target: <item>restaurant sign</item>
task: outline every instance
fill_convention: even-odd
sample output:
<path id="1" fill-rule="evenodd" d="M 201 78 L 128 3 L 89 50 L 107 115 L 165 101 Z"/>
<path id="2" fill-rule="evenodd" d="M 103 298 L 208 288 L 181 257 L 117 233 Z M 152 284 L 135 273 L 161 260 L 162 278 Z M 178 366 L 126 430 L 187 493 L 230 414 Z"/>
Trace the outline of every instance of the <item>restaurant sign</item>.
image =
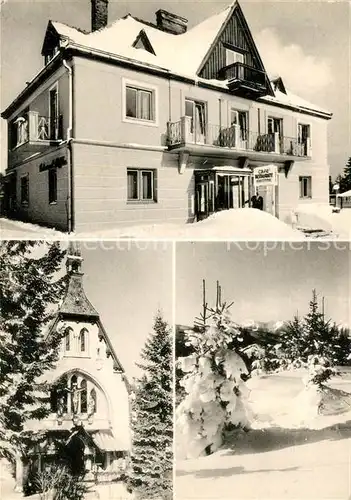
<path id="1" fill-rule="evenodd" d="M 278 183 L 278 171 L 276 165 L 266 165 L 268 166 L 256 167 L 254 170 L 254 181 L 256 186 L 277 185 Z"/>
<path id="2" fill-rule="evenodd" d="M 54 168 L 60 168 L 68 163 L 65 157 L 66 156 L 61 156 L 54 159 L 49 163 L 41 163 L 39 166 L 39 171 L 41 172 Z"/>

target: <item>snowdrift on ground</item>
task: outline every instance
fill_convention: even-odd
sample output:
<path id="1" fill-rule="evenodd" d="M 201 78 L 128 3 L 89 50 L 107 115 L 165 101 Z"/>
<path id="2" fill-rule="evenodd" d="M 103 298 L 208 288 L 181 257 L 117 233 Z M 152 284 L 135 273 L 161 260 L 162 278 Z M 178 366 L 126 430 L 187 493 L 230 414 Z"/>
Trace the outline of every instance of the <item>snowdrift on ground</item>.
<path id="1" fill-rule="evenodd" d="M 299 204 L 295 210 L 297 218 L 297 226 L 301 228 L 317 230 L 321 230 L 333 233 L 340 238 L 344 238 L 348 239 L 351 235 L 351 209 L 346 208 L 337 213 L 333 212 L 333 207 L 326 204 L 312 204 Z"/>
<path id="2" fill-rule="evenodd" d="M 202 239 L 223 239 L 248 240 L 264 239 L 279 240 L 299 240 L 303 237 L 299 231 L 293 229 L 283 222 L 269 214 L 257 209 L 245 208 L 220 211 L 214 214 L 202 221 L 188 224 L 179 224 L 163 223 L 106 230 L 94 233 L 95 236 L 104 237 L 125 237 L 140 238 L 144 239 L 149 238 L 153 238 Z M 82 234 L 81 237 L 89 237 L 89 234 Z"/>

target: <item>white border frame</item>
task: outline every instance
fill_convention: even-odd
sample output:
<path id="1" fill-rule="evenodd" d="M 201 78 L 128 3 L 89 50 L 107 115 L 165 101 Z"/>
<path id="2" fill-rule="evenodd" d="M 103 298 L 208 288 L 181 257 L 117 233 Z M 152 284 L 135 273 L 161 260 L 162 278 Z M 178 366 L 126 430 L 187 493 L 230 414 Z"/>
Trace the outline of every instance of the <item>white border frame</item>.
<path id="1" fill-rule="evenodd" d="M 158 127 L 159 125 L 159 110 L 158 87 L 154 85 L 147 83 L 126 78 L 122 77 L 122 122 L 133 124 L 149 126 Z M 142 90 L 151 91 L 153 94 L 154 120 L 144 120 L 136 118 L 126 117 L 126 88 L 128 85 L 139 88 Z"/>

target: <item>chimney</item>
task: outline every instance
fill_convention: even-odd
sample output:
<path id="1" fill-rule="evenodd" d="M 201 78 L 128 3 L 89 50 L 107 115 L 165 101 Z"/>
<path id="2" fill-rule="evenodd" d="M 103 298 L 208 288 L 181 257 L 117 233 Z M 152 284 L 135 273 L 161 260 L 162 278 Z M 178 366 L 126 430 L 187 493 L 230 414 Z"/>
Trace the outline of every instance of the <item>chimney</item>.
<path id="1" fill-rule="evenodd" d="M 108 0 L 91 0 L 91 28 L 92 32 L 99 30 L 107 26 L 108 20 Z"/>
<path id="2" fill-rule="evenodd" d="M 156 18 L 157 26 L 160 30 L 177 35 L 187 32 L 187 26 L 188 20 L 180 16 L 173 14 L 162 9 L 159 9 L 156 13 Z"/>

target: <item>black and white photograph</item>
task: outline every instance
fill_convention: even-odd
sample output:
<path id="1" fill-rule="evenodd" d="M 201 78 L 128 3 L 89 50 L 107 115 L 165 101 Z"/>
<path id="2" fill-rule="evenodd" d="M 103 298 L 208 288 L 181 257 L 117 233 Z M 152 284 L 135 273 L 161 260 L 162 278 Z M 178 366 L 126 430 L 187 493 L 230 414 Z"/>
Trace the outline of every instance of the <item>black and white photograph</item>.
<path id="1" fill-rule="evenodd" d="M 186 243 L 177 243 L 176 268 L 176 352 L 177 362 L 175 430 L 176 458 L 175 492 L 177 500 L 206 499 L 210 500 L 249 499 L 347 499 L 350 495 L 351 400 L 350 275 L 351 256 L 348 244 L 336 246 L 329 242 L 295 245 L 283 241 L 270 246 L 266 242 L 228 243 Z"/>
<path id="2" fill-rule="evenodd" d="M 351 0 L 0 0 L 0 500 L 351 500 Z"/>
<path id="3" fill-rule="evenodd" d="M 171 245 L 135 244 L 108 242 L 70 242 L 66 248 L 56 242 L 7 241 L 0 245 L 1 319 L 0 342 L 0 441 L 1 499 L 73 500 L 94 498 L 124 500 L 142 498 L 172 499 L 173 453 L 173 362 Z"/>
<path id="4" fill-rule="evenodd" d="M 194 239 L 291 240 L 322 238 L 349 239 L 351 226 L 350 99 L 350 3 L 346 1 L 196 1 L 172 1 L 66 0 L 32 1 L 2 0 L 1 47 L 2 80 L 1 93 L 2 233 L 7 237 L 58 237 L 64 232 L 86 237 L 116 238 L 121 237 Z"/>

